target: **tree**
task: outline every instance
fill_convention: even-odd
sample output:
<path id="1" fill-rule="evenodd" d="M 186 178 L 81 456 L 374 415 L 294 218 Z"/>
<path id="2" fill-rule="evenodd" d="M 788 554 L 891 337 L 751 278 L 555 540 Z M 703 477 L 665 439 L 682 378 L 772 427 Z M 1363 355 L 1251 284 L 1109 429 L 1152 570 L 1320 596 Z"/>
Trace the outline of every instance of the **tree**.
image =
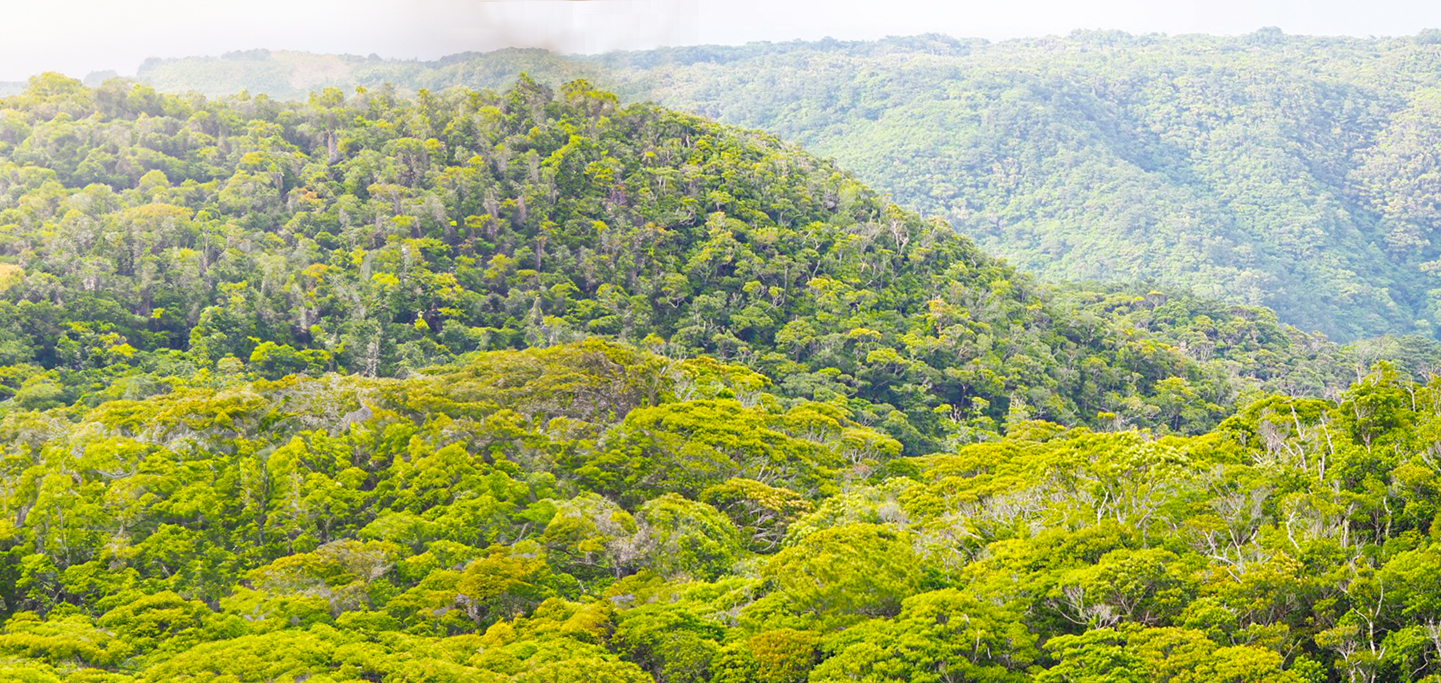
<path id="1" fill-rule="evenodd" d="M 729 519 L 707 504 L 688 500 L 676 494 L 665 494 L 644 503 L 640 509 L 641 518 L 652 545 L 649 564 L 653 570 L 666 577 L 689 576 L 705 580 L 712 580 L 730 571 L 739 558 L 741 549 L 739 534 Z"/>
<path id="2" fill-rule="evenodd" d="M 774 556 L 767 564 L 767 574 L 775 584 L 778 598 L 788 609 L 820 619 L 823 623 L 830 620 L 845 622 L 868 616 L 890 616 L 898 612 L 905 597 L 916 591 L 921 579 L 919 563 L 906 535 L 882 526 L 870 524 L 853 524 L 818 531 L 803 538 Z"/>

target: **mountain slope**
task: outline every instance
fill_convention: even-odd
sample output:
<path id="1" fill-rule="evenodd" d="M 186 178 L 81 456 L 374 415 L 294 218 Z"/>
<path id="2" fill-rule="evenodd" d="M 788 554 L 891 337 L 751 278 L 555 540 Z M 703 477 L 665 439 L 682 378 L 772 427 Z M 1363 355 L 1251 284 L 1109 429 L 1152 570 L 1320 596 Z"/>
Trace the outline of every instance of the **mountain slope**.
<path id="1" fill-rule="evenodd" d="M 542 349 L 489 352 L 403 379 L 329 376 L 250 381 L 232 374 L 199 379 L 149 400 L 9 413 L 0 420 L 0 677 L 36 683 L 323 680 L 452 683 L 791 681 L 896 683 L 952 677 L 1019 683 L 1191 680 L 1284 683 L 1335 680 L 1417 681 L 1441 674 L 1428 626 L 1441 618 L 1434 435 L 1441 428 L 1439 387 L 1404 383 L 1386 369 L 1367 376 L 1337 402 L 1271 397 L 1247 407 L 1210 434 L 1185 438 L 1134 431 L 1103 433 L 1032 421 L 1001 440 L 900 459 L 898 444 L 832 403 L 796 402 L 766 391 L 767 377 L 709 359 L 680 360 L 590 340 Z"/>
<path id="2" fill-rule="evenodd" d="M 1429 153 L 1441 48 L 1434 35 L 1376 40 L 1293 37 L 1265 31 L 1235 38 L 1134 36 L 1104 32 L 993 44 L 929 36 L 864 43 L 819 42 L 669 49 L 566 60 L 535 50 L 458 56 L 429 64 L 356 61 L 347 73 L 309 85 L 396 85 L 404 89 L 497 86 L 523 69 L 553 85 L 583 75 L 631 100 L 651 100 L 726 122 L 764 129 L 840 163 L 911 210 L 946 217 L 956 228 L 1020 268 L 1054 280 L 1154 281 L 1210 297 L 1275 308 L 1286 322 L 1344 340 L 1385 333 L 1432 332 L 1438 313 L 1434 262 L 1441 254 L 1434 208 L 1436 191 L 1424 180 L 1438 168 Z M 257 62 L 253 78 L 236 71 L 223 80 L 210 81 L 217 60 L 183 60 L 153 64 L 141 75 L 163 89 L 265 88 L 267 69 L 285 69 L 272 60 Z M 303 89 L 287 85 L 272 92 L 303 97 Z"/>
<path id="3" fill-rule="evenodd" d="M 578 80 L 554 92 L 526 78 L 504 92 L 319 94 L 304 105 L 246 96 L 209 101 L 111 81 L 94 90 L 50 74 L 0 104 L 0 421 L 0 678 L 31 683 L 162 682 L 707 683 L 983 680 L 1005 682 L 1436 680 L 1438 667 L 1441 382 L 1408 383 L 1381 355 L 1438 367 L 1436 344 L 1341 348 L 1278 323 L 1272 312 L 1172 293 L 1038 285 L 941 224 L 901 210 L 835 167 L 771 137 L 646 105 L 628 106 Z M 1260 394 L 1262 388 L 1333 394 L 1324 399 Z"/>
<path id="4" fill-rule="evenodd" d="M 24 408 L 155 393 L 176 374 L 249 371 L 265 376 L 333 371 L 397 377 L 475 350 L 544 346 L 597 335 L 686 355 L 708 354 L 744 362 L 777 378 L 785 395 L 845 404 L 919 454 L 949 439 L 982 439 L 1012 422 L 1038 417 L 1067 424 L 1146 425 L 1183 432 L 1213 425 L 1241 395 L 1264 388 L 1318 396 L 1340 390 L 1353 374 L 1348 353 L 1277 323 L 1265 310 L 1169 304 L 1166 294 L 1075 303 L 985 254 L 944 225 L 900 210 L 833 166 L 769 137 L 645 105 L 620 107 L 612 96 L 575 81 L 556 93 L 528 79 L 503 92 L 450 91 L 406 101 L 381 90 L 348 97 L 331 89 L 303 105 L 246 97 L 221 101 L 163 95 L 114 80 L 95 90 L 54 76 L 36 79 L 25 95 L 0 102 L 0 257 L 8 263 L 0 319 L 5 384 Z"/>

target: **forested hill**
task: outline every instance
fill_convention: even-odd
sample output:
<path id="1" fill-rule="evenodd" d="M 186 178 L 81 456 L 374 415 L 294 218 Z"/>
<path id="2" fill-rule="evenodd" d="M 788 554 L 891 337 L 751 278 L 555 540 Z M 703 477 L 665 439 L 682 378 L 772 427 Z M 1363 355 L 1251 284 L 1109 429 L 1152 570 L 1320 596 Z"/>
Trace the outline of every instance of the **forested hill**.
<path id="1" fill-rule="evenodd" d="M 650 100 L 726 122 L 764 129 L 838 162 L 909 209 L 939 216 L 1021 269 L 1055 280 L 1153 281 L 1206 296 L 1273 307 L 1284 321 L 1340 339 L 1412 331 L 1431 334 L 1441 313 L 1436 261 L 1440 253 L 1437 131 L 1441 129 L 1441 37 L 1433 32 L 1397 39 L 1308 38 L 1267 31 L 1239 37 L 1163 37 L 1104 32 L 998 43 L 929 36 L 860 43 L 824 42 L 671 49 L 568 60 L 538 51 L 503 51 L 423 63 L 257 51 L 223 58 L 149 62 L 140 76 L 164 91 L 269 92 L 302 99 L 310 86 L 393 83 L 403 89 L 502 86 L 522 70 L 554 85 L 582 75 L 630 100 Z"/>
<path id="2" fill-rule="evenodd" d="M 217 101 L 163 94 L 114 79 L 95 90 L 58 76 L 44 76 L 21 96 L 0 101 L 0 246 L 5 288 L 0 303 L 0 384 L 18 408 L 35 408 L 152 395 L 193 374 L 250 372 L 265 377 L 333 371 L 399 377 L 476 350 L 544 346 L 598 335 L 679 355 L 708 354 L 741 362 L 776 377 L 785 396 L 843 403 L 920 454 L 953 440 L 986 438 L 1018 419 L 1194 431 L 1216 424 L 1243 394 L 1261 390 L 1332 396 L 1368 364 L 1371 347 L 1349 351 L 1283 326 L 1265 309 L 1218 306 L 1180 295 L 1055 292 L 988 256 L 946 226 L 898 209 L 837 168 L 773 138 L 646 105 L 619 106 L 615 98 L 577 80 L 556 93 L 528 79 L 503 92 L 452 90 L 403 100 L 385 92 L 324 91 L 304 104 L 246 97 Z M 1382 350 L 1420 371 L 1439 365 L 1434 348 Z"/>
<path id="3" fill-rule="evenodd" d="M 406 379 L 292 376 L 271 383 L 222 374 L 145 401 L 116 400 L 91 409 L 11 413 L 0 419 L 0 611 L 0 679 L 30 683 L 300 682 L 471 683 L 903 683 L 970 680 L 1000 683 L 1294 683 L 1435 681 L 1440 672 L 1441 560 L 1434 433 L 1441 428 L 1441 388 L 1404 383 L 1385 370 L 1368 376 L 1336 402 L 1271 398 L 1253 405 L 1204 437 L 1161 437 L 1142 431 L 1096 432 L 1037 422 L 1017 426 L 1005 440 L 899 459 L 899 444 L 856 421 L 842 405 L 785 400 L 750 370 L 704 359 L 679 361 L 591 340 L 539 350 L 492 352 Z"/>
<path id="4" fill-rule="evenodd" d="M 794 683 L 986 681 L 1028 683 L 1436 681 L 1441 672 L 1437 433 L 1441 435 L 1441 381 L 1411 383 L 1384 356 L 1424 372 L 1441 366 L 1436 344 L 1397 338 L 1344 348 L 1278 323 L 1271 311 L 1156 291 L 1049 287 L 1022 275 L 944 224 L 900 209 L 833 165 L 772 137 L 648 105 L 628 105 L 580 80 L 553 90 L 525 77 L 504 91 L 322 91 L 302 104 L 255 97 L 172 96 L 114 79 L 94 89 L 52 73 L 0 104 L 0 681 L 35 683 Z"/>

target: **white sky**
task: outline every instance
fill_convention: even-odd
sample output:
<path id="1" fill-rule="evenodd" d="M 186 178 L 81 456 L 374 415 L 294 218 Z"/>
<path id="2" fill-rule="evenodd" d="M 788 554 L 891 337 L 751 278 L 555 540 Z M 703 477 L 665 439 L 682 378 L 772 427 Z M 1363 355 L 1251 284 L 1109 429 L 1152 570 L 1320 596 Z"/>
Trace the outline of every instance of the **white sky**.
<path id="1" fill-rule="evenodd" d="M 507 46 L 539 46 L 577 53 L 674 45 L 824 38 L 865 39 L 930 32 L 993 39 L 1068 33 L 1076 29 L 1119 29 L 1131 32 L 1238 34 L 1273 25 L 1293 34 L 1346 35 L 1411 35 L 1424 28 L 1441 28 L 1441 2 L 1429 0 L 843 0 L 0 0 L 0 80 L 21 80 L 40 71 L 59 71 L 78 77 L 104 69 L 131 76 L 144 58 L 216 55 L 227 51 L 260 48 L 428 59 L 469 50 L 489 50 Z"/>

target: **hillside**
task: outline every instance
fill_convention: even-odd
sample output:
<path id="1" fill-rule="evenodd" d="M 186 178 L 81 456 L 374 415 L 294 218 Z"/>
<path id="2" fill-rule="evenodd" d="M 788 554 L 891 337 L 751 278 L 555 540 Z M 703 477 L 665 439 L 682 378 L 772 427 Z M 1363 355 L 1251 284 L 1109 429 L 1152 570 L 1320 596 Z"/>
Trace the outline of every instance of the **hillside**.
<path id="1" fill-rule="evenodd" d="M 306 87 L 394 84 L 403 90 L 500 86 L 523 70 L 554 86 L 582 75 L 630 100 L 645 100 L 772 133 L 837 162 L 908 209 L 943 217 L 982 247 L 1047 280 L 1146 281 L 1236 303 L 1274 307 L 1283 321 L 1342 340 L 1389 333 L 1433 333 L 1438 317 L 1436 189 L 1428 178 L 1439 170 L 1430 131 L 1438 127 L 1441 45 L 1436 35 L 1371 40 L 1296 37 L 1264 31 L 1236 38 L 1134 36 L 1108 32 L 998 43 L 927 36 L 862 43 L 820 42 L 670 49 L 567 60 L 543 52 L 511 50 L 424 63 L 346 58 L 344 69 L 326 70 L 342 58 L 285 53 L 149 63 L 140 76 L 166 91 L 232 92 L 241 89 L 303 99 Z"/>
<path id="2" fill-rule="evenodd" d="M 1388 359 L 1421 376 L 1441 366 L 1435 342 L 1392 338 L 1344 347 L 1281 324 L 1270 310 L 1161 291 L 1037 283 L 943 224 L 900 209 L 834 165 L 770 136 L 643 104 L 626 106 L 582 80 L 552 90 L 526 77 L 504 91 L 323 91 L 303 104 L 242 95 L 215 100 L 111 80 L 94 89 L 51 73 L 0 103 L 0 665 L 0 678 L 31 683 L 352 683 L 814 683 L 982 680 L 1012 683 L 1435 681 L 1441 674 L 1436 435 L 1441 432 L 1441 383 L 1413 384 Z"/>
<path id="3" fill-rule="evenodd" d="M 473 351 L 550 345 L 598 335 L 680 356 L 710 354 L 775 376 L 786 396 L 844 402 L 917 453 L 999 432 L 1011 421 L 1039 418 L 1066 424 L 1150 426 L 1175 431 L 1203 431 L 1256 391 L 1333 397 L 1374 359 L 1286 327 L 1265 309 L 1221 306 L 1166 293 L 1063 295 L 987 255 L 943 224 L 900 210 L 831 164 L 769 137 L 642 104 L 625 107 L 579 80 L 556 92 L 527 79 L 505 92 L 451 90 L 407 101 L 382 90 L 350 96 L 329 89 L 303 105 L 249 97 L 212 101 L 111 81 L 96 90 L 51 75 L 36 79 L 23 96 L 0 101 L 0 248 L 6 287 L 0 301 L 0 386 L 25 408 L 136 397 L 163 391 L 174 375 L 249 370 L 271 378 L 297 372 L 402 376 Z M 1384 354 L 1420 374 L 1441 364 L 1435 346 Z"/>
<path id="4" fill-rule="evenodd" d="M 890 682 L 981 680 L 1009 683 L 1432 681 L 1439 673 L 1433 625 L 1441 618 L 1435 516 L 1441 501 L 1432 449 L 1441 394 L 1382 371 L 1364 378 L 1336 403 L 1272 398 L 1250 406 L 1205 437 L 1158 437 L 1146 432 L 1099 433 L 1041 422 L 1017 425 L 1008 438 L 914 458 L 897 458 L 900 446 L 837 404 L 795 401 L 768 392 L 773 380 L 709 360 L 675 360 L 593 340 L 539 350 L 490 352 L 401 380 L 336 376 L 253 381 L 225 374 L 189 381 L 148 400 L 8 414 L 0 422 L 1 591 L 6 619 L 0 635 L 0 676 L 35 683 L 203 681 L 405 681 L 413 683 Z"/>

